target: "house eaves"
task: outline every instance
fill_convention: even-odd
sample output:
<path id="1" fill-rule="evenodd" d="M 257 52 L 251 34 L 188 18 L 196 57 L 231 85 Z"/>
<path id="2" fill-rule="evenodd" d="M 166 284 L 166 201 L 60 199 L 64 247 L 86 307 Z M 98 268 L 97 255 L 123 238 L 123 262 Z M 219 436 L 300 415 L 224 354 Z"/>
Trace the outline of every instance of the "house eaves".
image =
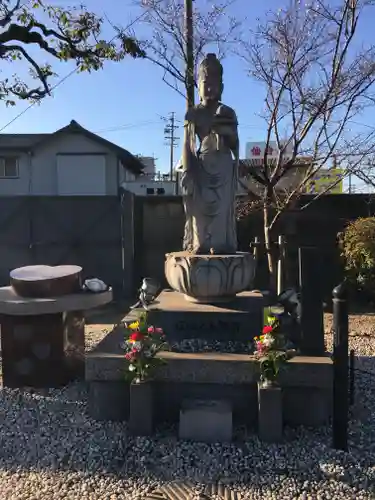
<path id="1" fill-rule="evenodd" d="M 33 148 L 35 144 L 39 142 L 43 139 L 50 136 L 52 134 L 39 134 L 35 133 L 27 134 L 4 134 L 0 133 L 0 152 L 16 152 L 20 151 L 25 152 L 30 152 Z"/>
<path id="2" fill-rule="evenodd" d="M 46 142 L 58 137 L 65 133 L 77 134 L 82 135 L 93 141 L 102 145 L 115 153 L 123 166 L 133 172 L 134 174 L 139 175 L 143 172 L 144 167 L 140 160 L 125 149 L 113 143 L 86 129 L 80 125 L 74 120 L 72 120 L 69 125 L 57 130 L 56 132 L 47 135 L 34 145 L 32 149 L 37 148 L 45 144 Z"/>

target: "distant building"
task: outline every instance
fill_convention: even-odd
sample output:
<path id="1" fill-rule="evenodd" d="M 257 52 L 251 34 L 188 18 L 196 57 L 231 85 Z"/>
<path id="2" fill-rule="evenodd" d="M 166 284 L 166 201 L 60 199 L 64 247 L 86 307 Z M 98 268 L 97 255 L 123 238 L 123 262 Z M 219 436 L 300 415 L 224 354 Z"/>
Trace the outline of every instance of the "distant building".
<path id="1" fill-rule="evenodd" d="M 156 162 L 154 157 L 149 157 L 138 155 L 136 156 L 139 160 L 144 166 L 143 172 L 145 175 L 149 175 L 154 176 L 156 172 Z"/>
<path id="2" fill-rule="evenodd" d="M 343 194 L 343 180 L 345 173 L 342 169 L 338 168 L 333 168 L 329 169 L 321 168 L 315 175 L 312 180 L 307 183 L 306 188 L 306 192 L 309 194 L 327 193 L 332 194 Z"/>
<path id="3" fill-rule="evenodd" d="M 56 196 L 116 195 L 120 186 L 124 181 L 133 180 L 142 173 L 143 167 L 139 159 L 123 148 L 97 135 L 86 129 L 73 120 L 70 124 L 52 133 L 36 134 L 0 134 L 0 195 L 21 196 L 38 195 Z"/>
<path id="4" fill-rule="evenodd" d="M 161 195 L 173 196 L 177 194 L 176 189 L 176 183 L 174 179 L 170 179 L 170 175 L 159 172 L 156 172 L 155 158 L 138 155 L 137 158 L 144 166 L 142 175 L 136 178 L 126 180 L 121 184 L 121 188 L 130 192 L 131 192 L 137 196 L 163 196 Z"/>
<path id="5" fill-rule="evenodd" d="M 170 180 L 170 175 L 158 172 L 153 175 L 150 174 L 142 175 L 134 179 L 123 182 L 121 186 L 123 189 L 129 191 L 138 196 L 157 196 L 164 195 L 173 196 L 178 194 L 177 185 L 175 179 Z"/>

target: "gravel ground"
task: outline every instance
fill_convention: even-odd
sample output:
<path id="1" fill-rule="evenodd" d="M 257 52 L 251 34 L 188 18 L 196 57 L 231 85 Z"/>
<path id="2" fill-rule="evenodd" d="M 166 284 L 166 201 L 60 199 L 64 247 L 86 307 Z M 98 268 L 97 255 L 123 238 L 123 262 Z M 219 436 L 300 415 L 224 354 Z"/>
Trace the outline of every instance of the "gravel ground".
<path id="1" fill-rule="evenodd" d="M 41 393 L 4 389 L 0 390 L 0 500 L 125 500 L 142 499 L 146 493 L 171 480 L 190 478 L 200 483 L 218 479 L 231 484 L 247 499 L 308 500 L 375 499 L 375 377 L 360 372 L 356 380 L 356 400 L 350 425 L 350 454 L 331 450 L 331 431 L 329 427 L 317 430 L 305 429 L 286 429 L 284 444 L 268 445 L 260 442 L 255 435 L 240 428 L 235 430 L 237 439 L 232 445 L 218 445 L 190 444 L 176 440 L 176 428 L 162 428 L 152 439 L 128 437 L 125 423 L 99 423 L 88 418 L 86 411 L 86 388 L 84 384 L 74 384 L 62 390 L 52 390 Z M 350 343 L 358 357 L 358 367 L 375 373 L 375 320 L 371 316 L 352 319 Z M 90 325 L 87 329 L 87 348 L 91 349 L 106 333 L 112 325 Z M 325 319 L 327 347 L 331 342 L 329 315 Z"/>

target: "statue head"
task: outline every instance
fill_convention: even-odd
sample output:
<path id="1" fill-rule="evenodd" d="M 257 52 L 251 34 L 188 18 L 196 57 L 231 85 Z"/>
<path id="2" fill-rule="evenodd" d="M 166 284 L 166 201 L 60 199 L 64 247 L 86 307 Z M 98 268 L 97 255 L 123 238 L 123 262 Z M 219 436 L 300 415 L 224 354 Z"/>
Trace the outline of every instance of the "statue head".
<path id="1" fill-rule="evenodd" d="M 223 90 L 223 68 L 220 62 L 214 53 L 209 53 L 202 61 L 199 66 L 198 75 L 198 89 L 201 102 L 206 103 L 210 101 L 220 101 Z"/>

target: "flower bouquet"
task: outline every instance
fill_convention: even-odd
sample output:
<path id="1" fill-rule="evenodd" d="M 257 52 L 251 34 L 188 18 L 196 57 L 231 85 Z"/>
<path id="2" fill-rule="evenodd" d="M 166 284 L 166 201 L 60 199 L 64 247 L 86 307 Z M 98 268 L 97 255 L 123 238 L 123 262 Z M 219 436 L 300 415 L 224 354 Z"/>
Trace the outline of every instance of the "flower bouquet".
<path id="1" fill-rule="evenodd" d="M 138 320 L 128 325 L 127 326 L 127 334 L 124 346 L 126 352 L 124 358 L 128 361 L 127 374 L 127 379 L 134 383 L 140 383 L 150 379 L 152 371 L 159 365 L 165 362 L 156 356 L 159 351 L 168 349 L 168 343 L 166 342 L 163 330 L 148 324 L 146 314 L 141 314 Z"/>
<path id="2" fill-rule="evenodd" d="M 262 335 L 254 338 L 256 350 L 254 354 L 259 361 L 260 365 L 260 379 L 263 386 L 271 386 L 276 384 L 278 375 L 280 370 L 285 364 L 285 363 L 295 355 L 296 351 L 288 348 L 283 335 L 280 332 L 280 327 L 278 319 L 270 313 L 267 318 L 267 323 L 263 328 Z"/>

